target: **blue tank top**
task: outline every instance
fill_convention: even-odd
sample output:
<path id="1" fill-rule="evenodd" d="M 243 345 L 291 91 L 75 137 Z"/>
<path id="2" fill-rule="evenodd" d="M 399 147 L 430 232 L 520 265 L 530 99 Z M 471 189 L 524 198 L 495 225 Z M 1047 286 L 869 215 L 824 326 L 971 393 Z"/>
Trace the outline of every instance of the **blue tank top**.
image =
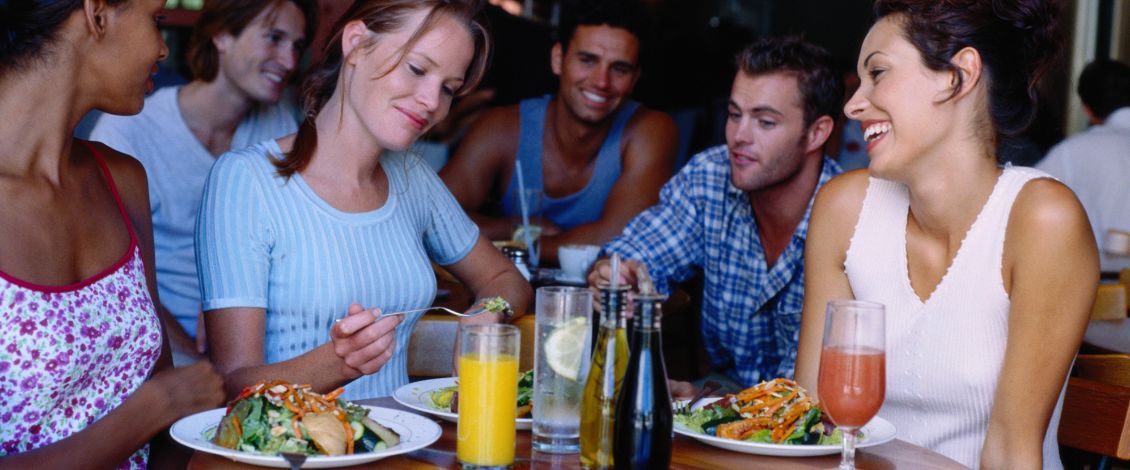
<path id="1" fill-rule="evenodd" d="M 639 105 L 637 101 L 627 100 L 614 115 L 610 130 L 597 155 L 592 175 L 584 188 L 576 193 L 556 198 L 546 196 L 543 202 L 544 216 L 563 230 L 568 230 L 578 225 L 592 222 L 599 219 L 608 196 L 621 171 L 621 161 L 620 142 L 624 127 Z M 552 95 L 524 100 L 519 104 L 520 120 L 520 133 L 516 159 L 522 163 L 523 181 L 527 189 L 544 189 L 542 159 L 546 111 Z M 514 193 L 518 190 L 517 173 L 513 172 L 506 191 L 498 205 L 504 215 L 512 215 L 517 210 L 513 207 Z"/>

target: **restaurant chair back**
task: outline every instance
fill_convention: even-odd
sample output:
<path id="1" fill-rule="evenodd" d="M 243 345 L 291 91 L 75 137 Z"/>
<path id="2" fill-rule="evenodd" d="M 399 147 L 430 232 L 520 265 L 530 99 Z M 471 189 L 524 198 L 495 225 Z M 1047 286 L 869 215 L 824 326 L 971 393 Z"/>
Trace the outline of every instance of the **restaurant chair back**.
<path id="1" fill-rule="evenodd" d="M 1058 432 L 1059 443 L 1065 446 L 1119 459 L 1130 459 L 1130 382 L 1130 355 L 1081 355 L 1076 360 L 1075 375 L 1069 379 Z"/>
<path id="2" fill-rule="evenodd" d="M 451 377 L 453 369 L 452 364 L 454 356 L 454 343 L 458 328 L 458 317 L 444 314 L 425 314 L 417 323 L 409 341 L 408 360 L 408 376 L 414 380 L 441 377 Z M 527 314 L 515 320 L 513 324 L 519 328 L 521 336 L 519 366 L 521 371 L 532 369 L 534 360 L 534 314 Z"/>
<path id="3" fill-rule="evenodd" d="M 1080 377 L 1105 383 L 1126 387 L 1130 387 L 1130 355 L 1122 354 L 1086 354 L 1077 356 L 1074 367 L 1074 375 Z"/>
<path id="4" fill-rule="evenodd" d="M 1091 320 L 1117 320 L 1127 318 L 1127 287 L 1121 282 L 1103 282 L 1098 287 L 1092 310 Z"/>
<path id="5" fill-rule="evenodd" d="M 458 317 L 444 314 L 434 314 L 430 313 L 424 315 L 417 321 L 409 341 L 407 362 L 408 374 L 412 380 L 441 377 L 451 377 L 453 370 L 453 364 L 455 336 L 458 330 Z"/>

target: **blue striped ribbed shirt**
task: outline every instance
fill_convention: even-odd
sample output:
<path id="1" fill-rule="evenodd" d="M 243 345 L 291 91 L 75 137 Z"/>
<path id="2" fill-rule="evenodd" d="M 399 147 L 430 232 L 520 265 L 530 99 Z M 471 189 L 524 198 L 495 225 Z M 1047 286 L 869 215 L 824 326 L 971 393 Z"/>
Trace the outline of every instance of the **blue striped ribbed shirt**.
<path id="1" fill-rule="evenodd" d="M 348 213 L 335 209 L 315 194 L 299 174 L 287 180 L 278 176 L 269 158 L 283 155 L 275 140 L 270 140 L 245 149 L 222 155 L 208 177 L 196 230 L 197 259 L 204 311 L 242 306 L 266 309 L 265 360 L 270 364 L 292 359 L 328 341 L 332 321 L 345 315 L 348 305 L 355 302 L 367 308 L 378 307 L 387 312 L 429 306 L 434 300 L 436 281 L 429 259 L 443 266 L 459 261 L 470 252 L 478 237 L 478 230 L 429 166 L 409 153 L 385 153 L 380 160 L 389 182 L 389 196 L 383 207 L 366 213 Z M 345 397 L 353 399 L 387 396 L 407 381 L 407 347 L 413 326 L 421 314 L 407 315 L 397 329 L 395 355 L 380 371 L 347 384 Z"/>

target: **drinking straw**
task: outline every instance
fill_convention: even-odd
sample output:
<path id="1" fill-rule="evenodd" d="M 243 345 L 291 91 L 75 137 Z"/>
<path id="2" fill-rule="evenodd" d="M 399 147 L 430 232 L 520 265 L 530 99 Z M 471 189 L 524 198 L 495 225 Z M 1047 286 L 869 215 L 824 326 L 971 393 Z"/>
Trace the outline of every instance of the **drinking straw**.
<path id="1" fill-rule="evenodd" d="M 618 253 L 614 253 L 611 260 L 611 276 L 610 285 L 613 290 L 617 289 L 619 281 L 618 277 L 620 259 Z"/>
<path id="2" fill-rule="evenodd" d="M 530 235 L 529 212 L 526 200 L 526 194 L 522 169 L 521 160 L 515 160 L 519 195 L 519 203 L 523 226 L 523 240 L 529 252 L 529 259 L 531 264 L 535 264 L 538 258 L 536 249 L 531 240 Z"/>

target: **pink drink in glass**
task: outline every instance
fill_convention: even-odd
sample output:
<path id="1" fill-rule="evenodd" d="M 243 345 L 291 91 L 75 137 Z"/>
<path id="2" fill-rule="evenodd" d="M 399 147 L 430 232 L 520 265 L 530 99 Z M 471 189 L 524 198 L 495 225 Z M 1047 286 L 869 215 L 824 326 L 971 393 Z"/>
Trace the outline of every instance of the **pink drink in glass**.
<path id="1" fill-rule="evenodd" d="M 824 408 L 837 426 L 852 428 L 860 428 L 873 418 L 883 403 L 885 392 L 885 355 L 883 351 L 875 348 L 861 347 L 852 348 L 840 347 L 827 347 L 822 350 L 819 373 L 819 395 Z"/>

